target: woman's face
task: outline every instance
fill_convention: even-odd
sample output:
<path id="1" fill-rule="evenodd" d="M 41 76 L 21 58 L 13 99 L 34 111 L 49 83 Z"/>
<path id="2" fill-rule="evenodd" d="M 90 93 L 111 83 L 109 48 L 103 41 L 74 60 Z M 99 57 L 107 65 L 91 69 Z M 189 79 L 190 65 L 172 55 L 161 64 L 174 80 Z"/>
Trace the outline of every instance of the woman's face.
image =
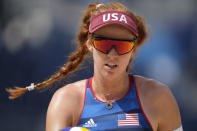
<path id="1" fill-rule="evenodd" d="M 126 69 L 129 63 L 130 58 L 131 60 L 132 51 L 126 54 L 122 55 L 118 55 L 118 54 L 114 48 L 112 48 L 108 54 L 105 54 L 95 49 L 92 45 L 93 44 L 89 44 L 89 51 L 90 49 L 93 54 L 94 64 L 94 73 L 100 73 L 104 76 L 109 76 L 110 74 L 110 77 L 115 76 L 122 75 L 120 74 L 126 73 Z M 120 39 L 125 39 L 132 40 L 135 38 L 134 36 L 129 30 L 122 26 L 117 24 L 112 24 L 103 27 L 94 32 L 94 35 L 97 36 L 109 38 Z"/>

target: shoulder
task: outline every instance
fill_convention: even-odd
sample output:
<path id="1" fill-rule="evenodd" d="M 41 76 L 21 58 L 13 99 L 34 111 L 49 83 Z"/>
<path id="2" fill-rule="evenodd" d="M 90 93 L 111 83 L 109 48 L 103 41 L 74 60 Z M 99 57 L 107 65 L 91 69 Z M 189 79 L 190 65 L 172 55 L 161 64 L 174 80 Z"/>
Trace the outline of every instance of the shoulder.
<path id="1" fill-rule="evenodd" d="M 146 78 L 141 76 L 135 76 L 135 79 L 136 85 L 138 89 L 142 99 L 142 102 L 147 103 L 149 103 L 145 106 L 152 106 L 147 109 L 151 109 L 150 111 L 154 112 L 150 115 L 154 115 L 154 119 L 156 119 L 158 125 L 156 126 L 162 130 L 172 130 L 178 128 L 181 124 L 181 122 L 179 110 L 177 103 L 170 89 L 164 84 L 155 80 Z"/>
<path id="2" fill-rule="evenodd" d="M 47 127 L 49 128 L 53 128 L 53 130 L 57 130 L 50 126 L 53 125 L 54 125 L 59 128 L 57 129 L 62 129 L 66 127 L 75 125 L 78 121 L 83 105 L 83 100 L 85 92 L 86 80 L 81 80 L 67 85 L 57 90 L 54 94 L 50 102 L 47 113 Z"/>
<path id="3" fill-rule="evenodd" d="M 135 83 L 137 87 L 141 94 L 142 94 L 146 97 L 150 99 L 152 102 L 152 104 L 157 104 L 158 107 L 158 103 L 161 103 L 163 105 L 164 103 L 168 104 L 166 103 L 170 103 L 174 101 L 175 101 L 175 99 L 170 89 L 169 87 L 168 89 L 168 86 L 164 84 L 153 79 L 146 78 L 141 76 L 135 76 Z"/>
<path id="4" fill-rule="evenodd" d="M 77 98 L 81 96 L 82 95 L 84 94 L 82 93 L 86 85 L 86 80 L 81 80 L 73 83 L 68 84 L 61 88 L 56 91 L 53 96 L 54 99 L 57 99 L 62 98 L 59 100 L 65 100 L 73 98 Z"/>
<path id="5" fill-rule="evenodd" d="M 75 83 L 68 84 L 61 88 L 56 91 L 53 96 L 51 102 L 55 101 L 54 102 L 56 105 L 57 103 L 59 107 L 64 108 L 67 110 L 69 110 L 68 107 L 72 107 L 73 108 L 78 109 L 80 108 L 75 108 L 76 106 L 80 106 L 81 100 L 83 100 L 83 96 L 85 92 L 86 80 L 80 80 L 82 81 L 73 82 Z M 72 112 L 75 109 L 71 109 Z"/>
<path id="6" fill-rule="evenodd" d="M 172 94 L 169 88 L 164 84 L 153 79 L 147 78 L 140 76 L 134 76 L 136 85 L 139 89 L 139 90 L 144 92 L 147 94 L 145 95 L 150 95 L 154 98 L 162 95 L 164 97 L 171 97 L 172 95 Z"/>

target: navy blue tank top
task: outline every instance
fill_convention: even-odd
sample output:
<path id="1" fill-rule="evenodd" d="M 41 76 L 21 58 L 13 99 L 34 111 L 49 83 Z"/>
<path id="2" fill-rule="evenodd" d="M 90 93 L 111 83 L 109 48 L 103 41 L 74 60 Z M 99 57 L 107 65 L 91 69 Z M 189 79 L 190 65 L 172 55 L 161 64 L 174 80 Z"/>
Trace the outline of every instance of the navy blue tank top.
<path id="1" fill-rule="evenodd" d="M 143 111 L 135 84 L 134 79 L 132 75 L 129 75 L 130 83 L 130 87 L 127 94 L 124 97 L 117 101 L 112 103 L 106 103 L 101 101 L 97 98 L 96 98 L 92 89 L 92 78 L 88 79 L 87 81 L 85 95 L 83 109 L 80 119 L 77 126 L 79 127 L 83 127 L 91 130 L 92 131 L 152 131 L 152 129 L 151 125 Z"/>

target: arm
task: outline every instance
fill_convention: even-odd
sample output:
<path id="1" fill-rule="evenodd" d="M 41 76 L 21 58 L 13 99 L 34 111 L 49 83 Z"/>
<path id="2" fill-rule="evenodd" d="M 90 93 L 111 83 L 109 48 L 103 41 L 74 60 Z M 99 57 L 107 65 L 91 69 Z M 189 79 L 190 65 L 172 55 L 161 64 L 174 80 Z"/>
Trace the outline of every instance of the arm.
<path id="1" fill-rule="evenodd" d="M 72 101 L 76 100 L 75 99 L 71 90 L 70 92 L 69 89 L 66 87 L 60 88 L 62 89 L 57 90 L 53 96 L 48 108 L 46 122 L 46 131 L 59 131 L 59 130 L 67 127 L 72 126 L 73 121 L 73 117 L 74 109 L 73 111 L 75 105 L 72 104 Z"/>
<path id="2" fill-rule="evenodd" d="M 138 88 L 139 94 L 141 101 L 142 106 L 144 110 L 144 111 L 148 118 L 154 131 L 182 131 L 181 129 L 177 130 L 176 129 L 181 127 L 181 120 L 178 106 L 175 99 L 170 90 L 167 86 L 157 81 L 150 79 L 145 78 L 140 76 L 135 76 L 136 84 L 136 85 Z"/>
<path id="3" fill-rule="evenodd" d="M 181 127 L 181 119 L 179 109 L 175 99 L 170 90 L 170 89 L 165 86 L 164 85 L 161 89 L 162 93 L 158 93 L 160 94 L 159 99 L 160 103 L 158 107 L 159 112 L 158 127 L 158 131 L 175 131 L 177 129 L 179 131 L 182 131 L 180 127 Z M 178 129 L 179 127 L 179 130 Z"/>

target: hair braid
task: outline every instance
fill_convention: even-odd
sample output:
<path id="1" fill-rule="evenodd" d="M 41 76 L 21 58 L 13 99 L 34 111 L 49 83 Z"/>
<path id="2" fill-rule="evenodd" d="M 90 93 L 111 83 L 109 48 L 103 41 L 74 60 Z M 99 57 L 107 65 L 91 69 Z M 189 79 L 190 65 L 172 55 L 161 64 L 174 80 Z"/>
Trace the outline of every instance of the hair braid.
<path id="1" fill-rule="evenodd" d="M 95 3 L 90 4 L 86 10 L 85 11 L 82 18 L 81 29 L 77 36 L 79 45 L 78 44 L 77 50 L 70 55 L 67 64 L 64 66 L 60 68 L 59 72 L 58 72 L 50 77 L 50 78 L 42 82 L 35 85 L 34 88 L 37 89 L 42 89 L 42 88 L 50 86 L 52 84 L 56 81 L 67 76 L 68 74 L 77 70 L 79 66 L 83 61 L 85 57 L 88 53 L 89 52 L 85 44 L 88 39 L 88 30 L 91 17 L 92 14 L 91 14 L 94 9 L 99 2 L 95 2 Z M 10 88 L 6 89 L 6 91 L 10 94 L 9 99 L 14 99 L 24 94 L 29 90 L 26 88 L 15 87 L 14 89 Z"/>

